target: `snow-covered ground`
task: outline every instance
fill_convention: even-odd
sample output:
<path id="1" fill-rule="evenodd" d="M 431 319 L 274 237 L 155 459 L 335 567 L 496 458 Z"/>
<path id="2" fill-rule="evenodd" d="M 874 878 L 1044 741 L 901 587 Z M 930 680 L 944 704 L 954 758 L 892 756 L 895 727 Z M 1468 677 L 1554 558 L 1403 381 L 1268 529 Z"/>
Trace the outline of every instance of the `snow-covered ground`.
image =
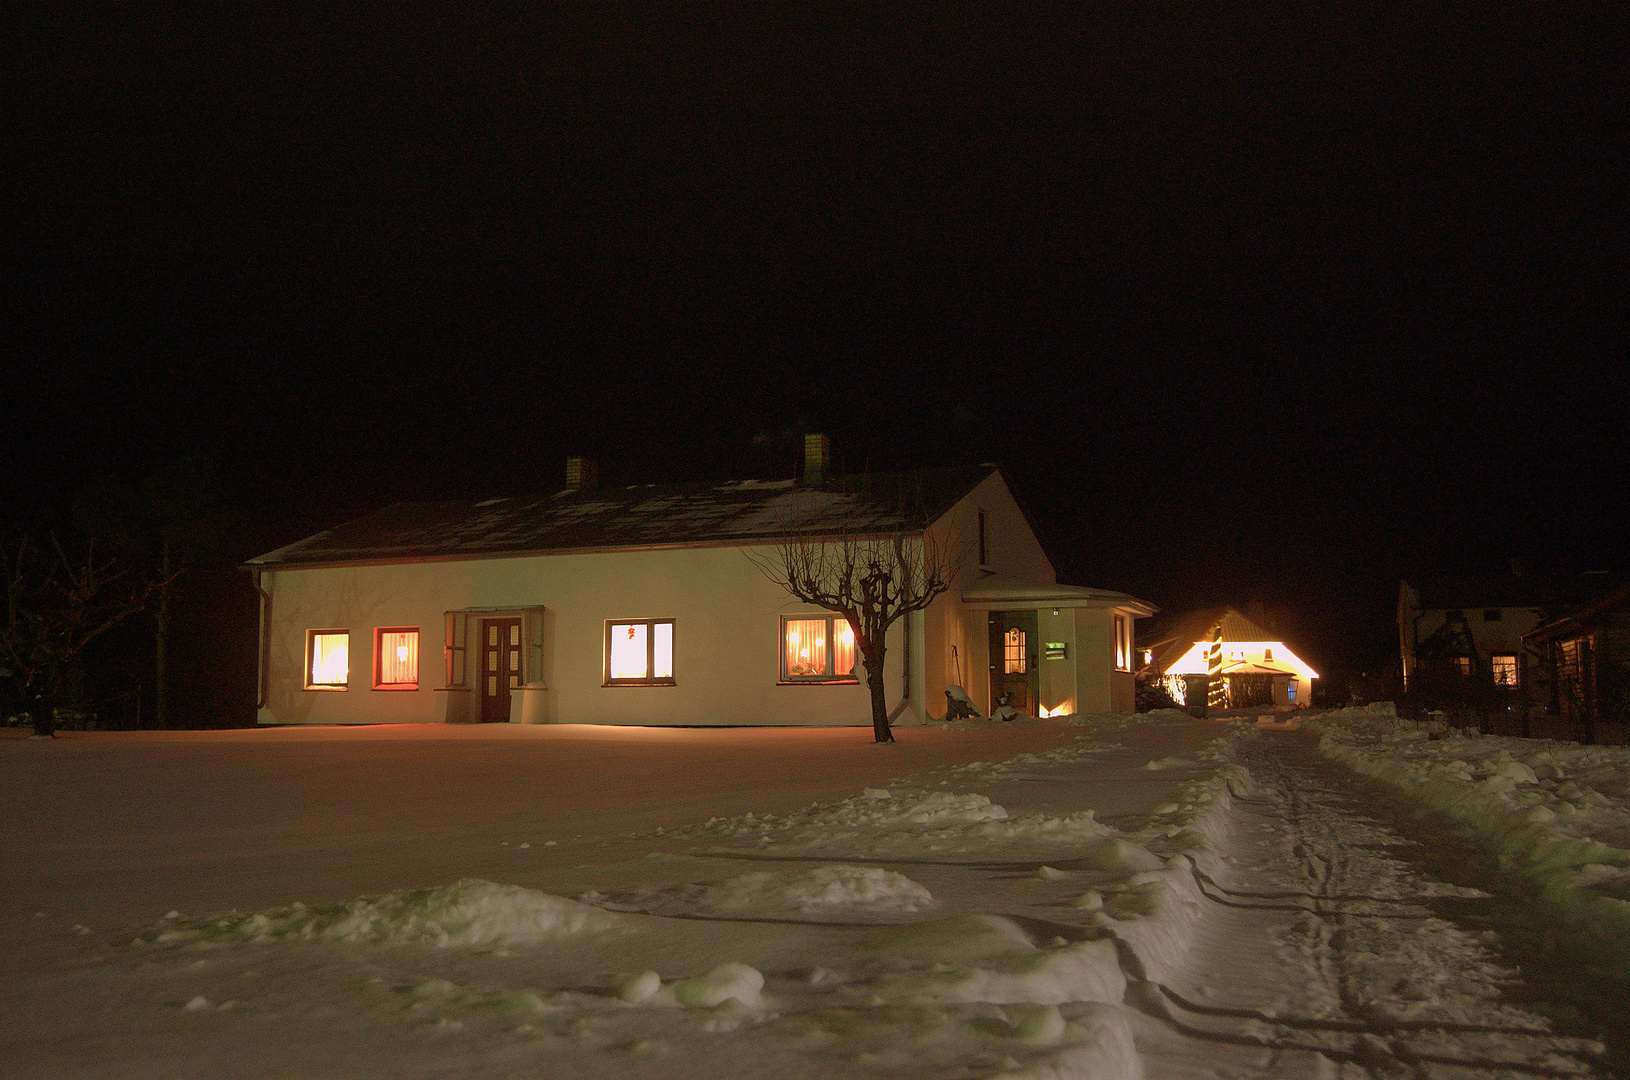
<path id="1" fill-rule="evenodd" d="M 84 736 L 47 743 L 2 741 L 5 882 L 0 889 L 4 1058 L 15 1075 L 49 1077 L 1212 1077 L 1612 1075 L 1615 1032 L 1534 995 L 1530 956 L 1505 948 L 1493 926 L 1508 909 L 1544 910 L 1558 935 L 1596 957 L 1598 986 L 1630 985 L 1630 751 L 1491 738 L 1431 740 L 1381 708 L 1325 714 L 1293 730 L 1164 714 L 903 729 L 896 747 L 871 746 L 868 732 L 431 728 Z M 1432 873 L 1426 862 L 1445 820 L 1502 870 L 1485 881 Z"/>

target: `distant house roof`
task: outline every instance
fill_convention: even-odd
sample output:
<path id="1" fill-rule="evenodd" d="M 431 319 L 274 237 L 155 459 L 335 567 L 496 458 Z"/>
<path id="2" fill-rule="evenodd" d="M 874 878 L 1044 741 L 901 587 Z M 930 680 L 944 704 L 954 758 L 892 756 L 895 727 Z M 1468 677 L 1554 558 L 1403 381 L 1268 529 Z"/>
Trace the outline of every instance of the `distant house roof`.
<path id="1" fill-rule="evenodd" d="M 1511 573 L 1478 577 L 1437 577 L 1405 580 L 1418 596 L 1420 610 L 1473 610 L 1481 608 L 1537 608 L 1580 602 L 1603 588 L 1603 575 L 1547 573 Z"/>
<path id="2" fill-rule="evenodd" d="M 1126 607 L 1139 614 L 1150 615 L 1157 610 L 1153 605 L 1124 593 L 1069 585 L 1037 583 L 1000 575 L 991 575 L 962 591 L 961 598 L 964 603 L 976 607 L 997 607 L 1008 604 L 1018 607 Z"/>
<path id="3" fill-rule="evenodd" d="M 1620 612 L 1630 604 L 1630 584 L 1624 584 L 1589 603 L 1570 615 L 1552 620 L 1534 629 L 1524 636 L 1526 640 L 1540 641 L 1563 640 L 1588 633 L 1599 626 L 1611 615 Z"/>
<path id="4" fill-rule="evenodd" d="M 259 568 L 519 555 L 590 549 L 669 547 L 810 536 L 922 531 L 995 470 L 990 466 L 853 477 L 814 487 L 800 487 L 792 481 L 745 481 L 717 484 L 647 485 L 610 489 L 571 489 L 547 495 L 474 501 L 400 503 L 249 560 L 245 566 Z"/>
<path id="5" fill-rule="evenodd" d="M 1140 651 L 1149 650 L 1153 654 L 1151 664 L 1157 672 L 1164 674 L 1169 667 L 1180 659 L 1199 641 L 1208 639 L 1220 619 L 1225 642 L 1277 642 L 1280 637 L 1267 631 L 1232 607 L 1211 607 L 1173 615 L 1138 636 L 1135 647 Z"/>

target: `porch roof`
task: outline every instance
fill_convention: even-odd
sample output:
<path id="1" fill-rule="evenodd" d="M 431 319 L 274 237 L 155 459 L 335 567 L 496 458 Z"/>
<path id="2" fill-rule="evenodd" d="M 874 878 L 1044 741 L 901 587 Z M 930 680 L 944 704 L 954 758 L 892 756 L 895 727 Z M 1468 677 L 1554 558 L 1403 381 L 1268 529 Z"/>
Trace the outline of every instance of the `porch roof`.
<path id="1" fill-rule="evenodd" d="M 1004 575 L 989 575 L 961 593 L 962 602 L 970 607 L 991 609 L 1044 607 L 1099 608 L 1124 608 L 1140 616 L 1152 615 L 1157 609 L 1154 605 L 1125 593 L 1077 586 L 1028 581 Z"/>

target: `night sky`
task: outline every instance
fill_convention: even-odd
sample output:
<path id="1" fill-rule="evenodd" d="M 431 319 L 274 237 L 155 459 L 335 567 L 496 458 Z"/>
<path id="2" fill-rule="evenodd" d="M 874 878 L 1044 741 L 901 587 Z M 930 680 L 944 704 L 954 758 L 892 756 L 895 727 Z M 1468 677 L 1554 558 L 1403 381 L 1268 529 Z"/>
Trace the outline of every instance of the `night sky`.
<path id="1" fill-rule="evenodd" d="M 1529 565 L 1616 569 L 1625 563 L 1627 257 L 1626 17 L 1619 3 L 1273 5 L 1231 1 L 963 6 L 823 5 L 186 4 L 10 5 L 1 31 L 7 43 L 5 484 L 7 509 L 59 497 L 109 471 L 132 477 L 202 449 L 226 463 L 234 558 L 245 558 L 401 498 L 482 496 L 557 489 L 568 452 L 595 456 L 605 483 L 792 475 L 803 431 L 824 430 L 847 471 L 998 460 L 1033 513 L 1065 582 L 1128 590 L 1166 607 L 1262 600 L 1326 668 L 1360 670 L 1378 664 L 1400 574 Z"/>

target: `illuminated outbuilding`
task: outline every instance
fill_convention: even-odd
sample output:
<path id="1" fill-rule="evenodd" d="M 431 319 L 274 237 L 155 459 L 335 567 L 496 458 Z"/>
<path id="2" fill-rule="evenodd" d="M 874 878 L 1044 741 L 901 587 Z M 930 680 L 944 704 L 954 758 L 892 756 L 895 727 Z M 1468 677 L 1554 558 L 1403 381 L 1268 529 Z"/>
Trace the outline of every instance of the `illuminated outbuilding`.
<path id="1" fill-rule="evenodd" d="M 1140 680 L 1161 685 L 1180 705 L 1205 702 L 1210 654 L 1219 624 L 1221 631 L 1219 674 L 1225 691 L 1223 707 L 1241 708 L 1279 706 L 1306 707 L 1311 704 L 1313 682 L 1319 675 L 1287 643 L 1232 607 L 1216 607 L 1178 614 L 1143 632 L 1138 639 Z"/>

